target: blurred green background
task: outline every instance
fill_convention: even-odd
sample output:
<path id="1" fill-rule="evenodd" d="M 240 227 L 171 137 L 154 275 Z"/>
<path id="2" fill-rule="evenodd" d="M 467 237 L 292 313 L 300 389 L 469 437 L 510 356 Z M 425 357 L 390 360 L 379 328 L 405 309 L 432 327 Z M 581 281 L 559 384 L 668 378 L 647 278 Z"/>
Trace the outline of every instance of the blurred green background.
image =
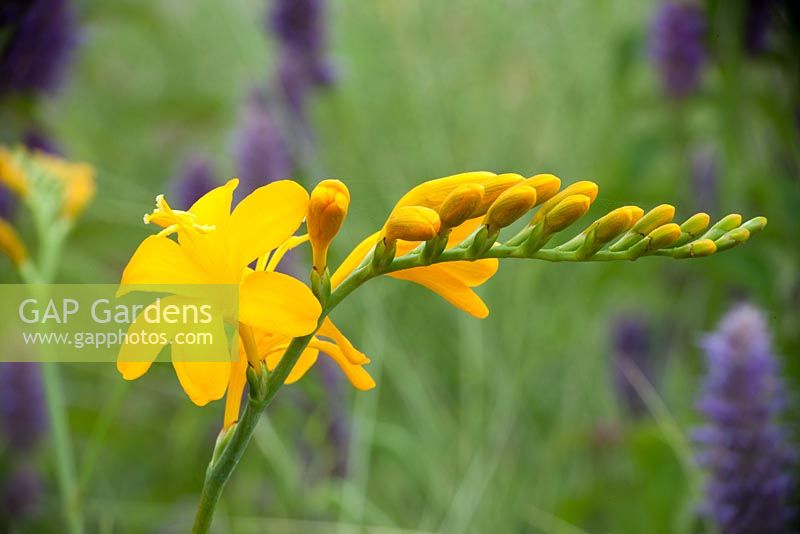
<path id="1" fill-rule="evenodd" d="M 717 31 L 700 93 L 681 103 L 664 97 L 646 47 L 655 2 L 628 0 L 533 2 L 519 0 L 439 2 L 334 0 L 329 7 L 330 53 L 339 70 L 336 85 L 312 98 L 310 120 L 315 137 L 315 158 L 294 177 L 309 186 L 328 176 L 344 180 L 352 194 L 351 212 L 332 252 L 334 263 L 381 224 L 397 198 L 420 181 L 468 170 L 556 174 L 566 183 L 590 178 L 601 186 L 593 216 L 625 204 L 676 204 L 679 220 L 702 208 L 691 175 L 692 155 L 705 149 L 717 155 L 718 193 L 712 218 L 731 212 L 769 217 L 768 229 L 745 246 L 698 262 L 649 257 L 635 263 L 558 264 L 508 261 L 480 291 L 492 312 L 483 322 L 457 311 L 435 295 L 410 284 L 389 279 L 370 282 L 333 314 L 338 324 L 371 359 L 378 388 L 362 394 L 339 382 L 342 398 L 332 395 L 318 365 L 297 385 L 285 389 L 260 423 L 254 440 L 225 491 L 215 524 L 219 532 L 544 533 L 707 532 L 696 513 L 704 476 L 694 463 L 690 433 L 699 420 L 694 404 L 704 367 L 698 343 L 733 302 L 744 297 L 767 311 L 790 389 L 798 387 L 800 198 L 798 130 L 791 97 L 793 74 L 772 57 L 748 59 L 726 32 L 725 9 L 711 10 Z M 61 282 L 116 282 L 131 252 L 151 230 L 140 223 L 157 193 L 166 191 L 183 158 L 198 150 L 216 162 L 220 181 L 234 175 L 233 136 L 251 86 L 270 84 L 276 59 L 274 40 L 264 32 L 265 2 L 256 0 L 173 2 L 83 0 L 79 5 L 83 38 L 65 89 L 36 112 L 70 158 L 89 162 L 97 168 L 98 194 L 70 240 L 58 275 Z M 135 383 L 125 383 L 112 365 L 71 365 L 62 369 L 87 521 L 92 532 L 187 532 L 222 415 L 222 401 L 199 409 L 185 397 L 170 366 L 161 364 Z M 658 378 L 643 417 L 631 418 L 614 395 L 612 326 L 621 314 L 641 315 L 651 325 Z M 46 475 L 46 499 L 41 512 L 27 524 L 34 531 L 59 531 L 59 502 L 49 441 L 36 454 Z M 331 439 L 330 422 L 349 428 L 349 441 Z M 2 262 L 3 281 L 16 280 L 7 262 Z"/>

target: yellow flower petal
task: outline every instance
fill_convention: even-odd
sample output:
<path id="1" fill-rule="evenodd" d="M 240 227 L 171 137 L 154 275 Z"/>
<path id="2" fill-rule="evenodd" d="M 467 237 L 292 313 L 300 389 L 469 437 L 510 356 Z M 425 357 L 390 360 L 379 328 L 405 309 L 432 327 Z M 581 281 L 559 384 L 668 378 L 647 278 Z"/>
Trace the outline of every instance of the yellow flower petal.
<path id="1" fill-rule="evenodd" d="M 321 306 L 308 287 L 291 276 L 275 272 L 254 272 L 246 277 L 240 288 L 239 317 L 240 322 L 270 332 L 295 337 L 308 334 L 315 329 L 321 310 Z"/>
<path id="2" fill-rule="evenodd" d="M 183 248 L 169 238 L 153 235 L 148 237 L 140 244 L 122 273 L 121 285 L 146 284 L 210 284 L 215 282 L 193 259 L 188 256 Z"/>
<path id="3" fill-rule="evenodd" d="M 400 199 L 396 204 L 395 209 L 405 206 L 420 206 L 434 209 L 438 209 L 450 193 L 460 186 L 469 183 L 477 183 L 483 185 L 484 182 L 496 176 L 493 172 L 479 171 L 477 172 L 469 172 L 427 181 L 413 188 Z"/>
<path id="4" fill-rule="evenodd" d="M 228 385 L 232 366 L 231 362 L 196 362 L 184 361 L 175 355 L 175 350 L 180 351 L 180 345 L 173 345 L 173 366 L 183 389 L 194 403 L 199 406 L 203 406 L 212 401 L 217 400 L 224 395 Z"/>
<path id="5" fill-rule="evenodd" d="M 366 238 L 355 247 L 336 270 L 331 277 L 331 283 L 333 288 L 339 285 L 345 278 L 357 268 L 380 238 L 381 231 L 378 231 Z"/>
<path id="6" fill-rule="evenodd" d="M 287 377 L 284 384 L 291 384 L 296 382 L 301 379 L 316 362 L 318 358 L 319 351 L 315 348 L 308 348 L 303 351 Z"/>
<path id="7" fill-rule="evenodd" d="M 488 317 L 489 311 L 485 304 L 472 289 L 463 282 L 448 272 L 440 270 L 430 270 L 431 265 L 427 267 L 418 267 L 389 274 L 393 278 L 411 281 L 421 285 L 433 291 L 458 308 L 478 318 Z"/>
<path id="8" fill-rule="evenodd" d="M 137 379 L 146 373 L 156 359 L 161 350 L 168 344 L 168 339 L 163 343 L 129 343 L 126 336 L 126 342 L 121 345 L 117 360 L 117 368 L 125 380 L 133 380 Z M 152 323 L 144 319 L 144 310 L 137 316 L 128 328 L 127 333 L 139 332 L 160 334 L 164 332 L 166 324 Z M 173 302 L 170 296 L 166 298 L 163 303 Z"/>
<path id="9" fill-rule="evenodd" d="M 345 357 L 353 364 L 360 365 L 367 363 L 369 360 L 366 355 L 356 349 L 343 333 L 338 329 L 329 317 L 326 317 L 318 331 L 318 335 L 332 339 L 340 348 Z"/>
<path id="10" fill-rule="evenodd" d="M 225 227 L 229 218 L 231 209 L 232 197 L 234 191 L 238 185 L 238 179 L 231 179 L 224 185 L 213 189 L 202 196 L 190 207 L 188 211 L 196 216 L 198 223 L 204 225 L 213 225 L 220 229 Z"/>
<path id="11" fill-rule="evenodd" d="M 263 254 L 276 248 L 294 234 L 306 215 L 308 206 L 309 196 L 305 189 L 294 181 L 283 180 L 258 188 L 239 203 L 231 214 L 226 231 L 228 238 L 231 265 L 239 270 Z"/>
<path id="12" fill-rule="evenodd" d="M 355 365 L 349 362 L 336 344 L 324 341 L 316 340 L 312 340 L 310 345 L 317 348 L 323 352 L 336 362 L 347 378 L 355 388 L 363 391 L 371 389 L 376 386 L 375 382 L 366 370 L 360 365 Z"/>
<path id="13" fill-rule="evenodd" d="M 246 381 L 247 359 L 243 349 L 242 349 L 238 360 L 232 364 L 226 396 L 226 400 L 224 416 L 224 423 L 223 428 L 227 429 L 234 423 L 238 421 L 240 413 L 240 406 Z"/>

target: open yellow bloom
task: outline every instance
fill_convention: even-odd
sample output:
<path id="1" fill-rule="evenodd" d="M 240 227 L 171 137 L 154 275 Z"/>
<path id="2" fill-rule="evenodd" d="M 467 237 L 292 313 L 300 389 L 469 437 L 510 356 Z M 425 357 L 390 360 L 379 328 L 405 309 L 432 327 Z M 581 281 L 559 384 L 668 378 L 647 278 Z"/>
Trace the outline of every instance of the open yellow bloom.
<path id="1" fill-rule="evenodd" d="M 234 179 L 204 195 L 187 211 L 173 210 L 162 196 L 158 197 L 155 211 L 145 217 L 145 221 L 165 227 L 161 233 L 146 238 L 137 249 L 123 272 L 121 285 L 152 284 L 219 284 L 240 285 L 238 322 L 263 330 L 273 336 L 297 337 L 315 330 L 321 310 L 319 303 L 305 284 L 287 275 L 269 271 L 254 271 L 247 269 L 247 265 L 290 240 L 307 214 L 309 195 L 297 182 L 279 181 L 257 189 L 245 198 L 231 211 L 232 194 L 239 181 Z M 173 365 L 183 388 L 195 404 L 202 405 L 222 397 L 228 385 L 231 372 L 231 362 L 188 362 L 173 360 Z M 151 358 L 137 358 L 144 361 L 118 361 L 118 368 L 125 379 L 132 380 L 145 374 L 162 347 L 153 344 Z M 168 236 L 177 232 L 177 242 Z"/>
<path id="2" fill-rule="evenodd" d="M 38 170 L 43 172 L 47 178 L 54 180 L 60 188 L 62 196 L 62 213 L 66 218 L 73 219 L 78 217 L 92 199 L 96 190 L 93 167 L 85 163 L 69 161 L 57 156 L 39 151 L 32 151 L 20 148 L 12 151 L 0 146 L 0 183 L 4 184 L 21 198 L 27 197 L 35 186 L 29 173 L 36 175 Z"/>

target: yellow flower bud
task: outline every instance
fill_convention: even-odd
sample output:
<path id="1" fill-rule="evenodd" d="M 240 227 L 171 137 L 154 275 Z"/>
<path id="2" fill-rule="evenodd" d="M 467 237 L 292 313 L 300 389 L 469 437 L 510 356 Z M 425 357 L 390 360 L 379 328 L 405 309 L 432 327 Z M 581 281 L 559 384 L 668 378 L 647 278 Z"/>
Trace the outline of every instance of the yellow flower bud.
<path id="1" fill-rule="evenodd" d="M 673 257 L 680 259 L 708 256 L 714 254 L 717 250 L 716 244 L 711 239 L 701 239 L 675 249 L 674 248 Z"/>
<path id="2" fill-rule="evenodd" d="M 705 213 L 697 213 L 685 221 L 680 227 L 682 231 L 693 237 L 699 236 L 707 228 L 710 223 L 710 216 Z"/>
<path id="3" fill-rule="evenodd" d="M 338 180 L 329 179 L 321 182 L 314 188 L 310 196 L 307 220 L 308 231 L 313 253 L 313 261 L 314 269 L 319 273 L 323 273 L 327 266 L 327 253 L 331 242 L 340 229 L 347 214 L 350 200 L 350 194 L 345 184 Z"/>
<path id="4" fill-rule="evenodd" d="M 442 230 L 457 227 L 470 218 L 478 208 L 482 201 L 484 193 L 484 187 L 476 183 L 471 183 L 462 185 L 453 190 L 446 198 L 438 209 Z"/>
<path id="5" fill-rule="evenodd" d="M 525 180 L 520 174 L 508 173 L 506 174 L 501 174 L 483 181 L 484 193 L 482 201 L 476 210 L 472 214 L 473 217 L 478 217 L 486 214 L 490 207 L 498 198 L 503 192 L 516 185 L 521 183 Z"/>
<path id="6" fill-rule="evenodd" d="M 558 191 L 561 184 L 561 180 L 552 174 L 538 174 L 525 180 L 526 184 L 536 189 L 537 197 L 537 203 L 542 204 L 554 196 Z"/>
<path id="7" fill-rule="evenodd" d="M 20 197 L 26 196 L 29 190 L 27 180 L 24 173 L 20 167 L 16 159 L 15 154 L 4 147 L 0 146 L 0 184 L 3 184 Z"/>
<path id="8" fill-rule="evenodd" d="M 675 213 L 675 208 L 667 204 L 662 204 L 654 208 L 638 220 L 631 230 L 643 236 L 645 236 L 657 228 L 671 222 Z"/>
<path id="9" fill-rule="evenodd" d="M 565 199 L 573 195 L 579 195 L 584 196 L 589 199 L 589 205 L 596 199 L 598 192 L 598 186 L 594 183 L 590 181 L 581 181 L 571 184 L 542 204 L 532 219 L 531 224 L 536 224 L 545 219 L 549 212 Z"/>
<path id="10" fill-rule="evenodd" d="M 650 239 L 649 248 L 651 250 L 656 250 L 667 247 L 677 242 L 681 236 L 681 229 L 676 223 L 669 223 L 656 228 L 647 235 Z"/>
<path id="11" fill-rule="evenodd" d="M 525 183 L 519 183 L 503 192 L 490 207 L 484 220 L 484 224 L 486 224 L 490 233 L 510 225 L 530 210 L 536 204 L 537 196 L 536 189 Z"/>
<path id="12" fill-rule="evenodd" d="M 384 231 L 384 237 L 388 245 L 399 239 L 409 241 L 427 241 L 433 238 L 438 234 L 441 224 L 438 214 L 432 209 L 419 206 L 405 206 L 395 210 L 388 219 Z"/>
<path id="13" fill-rule="evenodd" d="M 28 256 L 27 250 L 16 231 L 7 221 L 0 219 L 0 250 L 6 254 L 17 267 L 24 262 Z"/>
<path id="14" fill-rule="evenodd" d="M 562 200 L 551 209 L 543 219 L 544 230 L 545 234 L 551 234 L 562 230 L 570 225 L 587 212 L 591 204 L 592 200 L 588 195 L 576 194 L 568 196 Z"/>
<path id="15" fill-rule="evenodd" d="M 447 197 L 457 188 L 465 184 L 476 183 L 482 185 L 488 180 L 495 178 L 496 174 L 484 171 L 469 172 L 427 181 L 415 187 L 405 194 L 395 205 L 395 209 L 406 206 L 420 206 L 434 209 L 438 209 Z"/>
<path id="16" fill-rule="evenodd" d="M 595 225 L 594 238 L 597 243 L 606 243 L 623 232 L 629 229 L 633 222 L 635 217 L 641 217 L 642 209 L 634 206 L 626 206 L 613 210 L 596 221 Z"/>

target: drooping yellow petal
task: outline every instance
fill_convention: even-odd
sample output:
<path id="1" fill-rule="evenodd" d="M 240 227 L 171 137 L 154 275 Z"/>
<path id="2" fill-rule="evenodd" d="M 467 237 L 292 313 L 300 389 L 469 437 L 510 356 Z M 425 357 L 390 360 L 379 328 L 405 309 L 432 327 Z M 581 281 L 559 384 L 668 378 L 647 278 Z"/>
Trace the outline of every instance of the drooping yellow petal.
<path id="1" fill-rule="evenodd" d="M 316 327 L 318 318 L 321 313 L 321 306 L 308 287 L 293 277 L 278 272 L 254 272 L 247 276 L 241 286 L 239 308 L 239 322 L 273 333 L 294 337 L 310 334 Z"/>
<path id="2" fill-rule="evenodd" d="M 151 235 L 142 242 L 134 253 L 122 274 L 121 285 L 150 284 L 192 284 L 196 285 L 217 283 L 195 260 L 188 256 L 183 248 L 169 238 L 155 235 Z"/>
<path id="3" fill-rule="evenodd" d="M 227 233 L 231 265 L 239 270 L 263 254 L 274 249 L 291 237 L 300 225 L 307 213 L 309 196 L 305 189 L 295 182 L 288 180 L 275 182 L 259 188 L 242 200 L 234 209 L 228 222 Z"/>
<path id="4" fill-rule="evenodd" d="M 366 370 L 360 365 L 355 365 L 349 362 L 336 344 L 319 340 L 312 340 L 310 346 L 319 349 L 335 361 L 350 382 L 355 388 L 363 391 L 371 389 L 376 386 L 375 382 Z"/>
<path id="5" fill-rule="evenodd" d="M 489 313 L 487 306 L 473 290 L 463 282 L 451 274 L 441 270 L 429 270 L 431 266 L 426 267 L 417 267 L 395 272 L 390 274 L 393 278 L 411 281 L 421 285 L 433 291 L 458 308 L 478 318 L 486 318 Z"/>
<path id="6" fill-rule="evenodd" d="M 212 401 L 220 399 L 225 393 L 229 382 L 232 363 L 228 362 L 200 362 L 184 361 L 179 355 L 176 359 L 175 351 L 181 351 L 180 345 L 173 345 L 173 366 L 182 387 L 192 401 L 199 406 L 203 406 Z"/>
<path id="7" fill-rule="evenodd" d="M 356 349 L 349 340 L 335 325 L 329 317 L 326 317 L 317 333 L 322 336 L 332 339 L 340 348 L 345 357 L 353 364 L 360 365 L 367 363 L 369 360 L 366 355 Z"/>
<path id="8" fill-rule="evenodd" d="M 499 261 L 495 258 L 491 258 L 474 261 L 455 261 L 430 265 L 431 266 L 419 267 L 429 273 L 444 273 L 457 279 L 463 283 L 468 287 L 478 287 L 487 281 L 496 274 L 499 266 Z"/>
<path id="9" fill-rule="evenodd" d="M 242 349 L 238 360 L 231 365 L 231 370 L 227 389 L 223 428 L 226 429 L 239 420 L 240 406 L 246 382 L 247 359 L 246 355 Z"/>

